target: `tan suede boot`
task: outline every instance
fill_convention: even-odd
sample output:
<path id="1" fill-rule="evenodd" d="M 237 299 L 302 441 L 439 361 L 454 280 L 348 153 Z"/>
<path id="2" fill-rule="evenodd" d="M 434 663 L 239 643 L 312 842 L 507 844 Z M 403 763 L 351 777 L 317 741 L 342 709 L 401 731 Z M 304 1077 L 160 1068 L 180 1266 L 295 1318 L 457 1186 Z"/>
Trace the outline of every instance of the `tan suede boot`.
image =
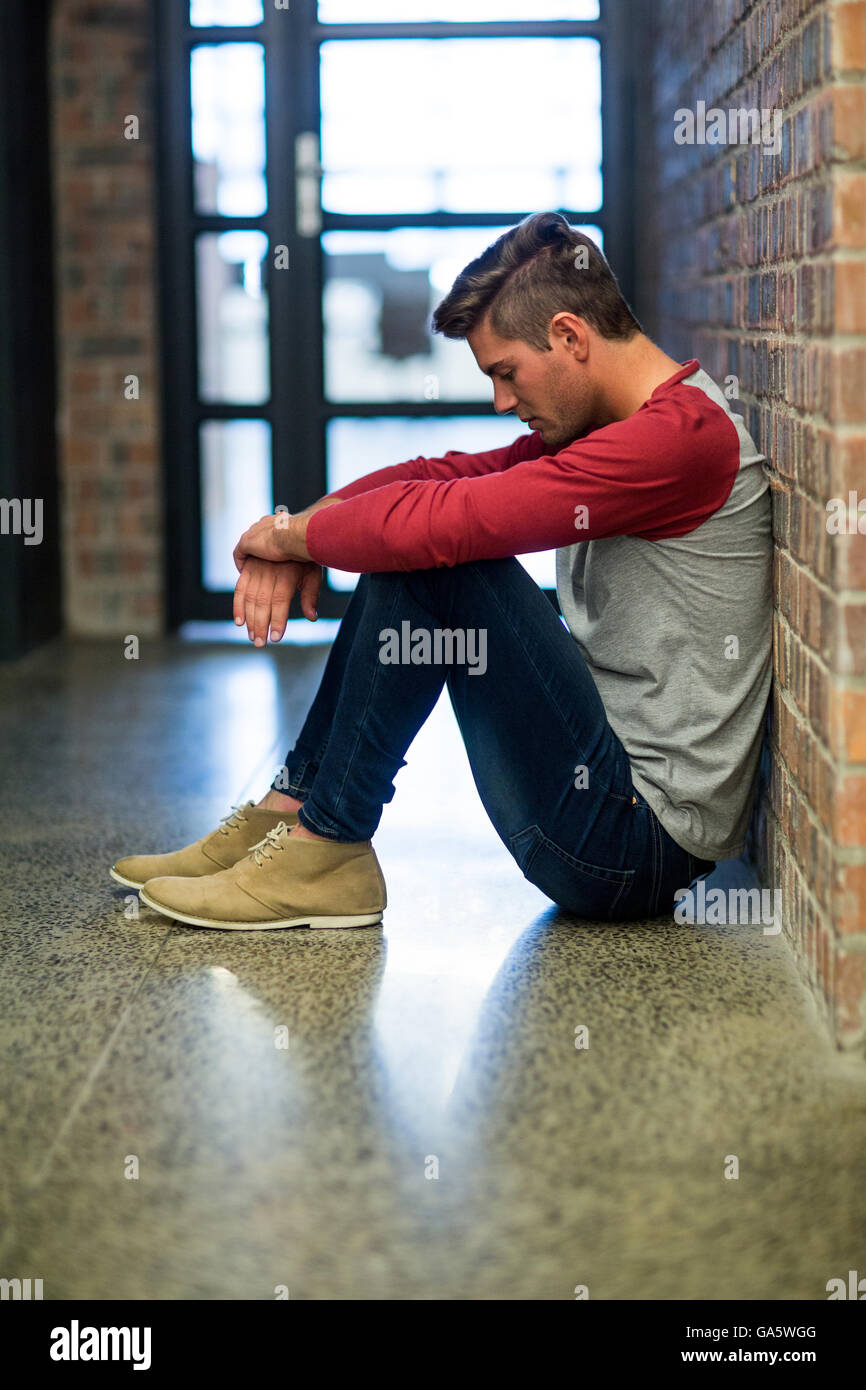
<path id="1" fill-rule="evenodd" d="M 263 840 L 267 833 L 281 823 L 292 825 L 298 820 L 294 813 L 257 808 L 251 800 L 244 805 L 232 808 L 232 814 L 224 818 L 217 829 L 194 843 L 177 851 L 159 855 L 130 856 L 119 859 L 109 871 L 116 881 L 129 887 L 140 889 L 147 880 L 160 876 L 197 877 L 214 874 L 232 866 L 248 854 L 253 846 Z"/>
<path id="2" fill-rule="evenodd" d="M 385 882 L 370 841 L 354 843 L 328 842 L 288 836 L 290 827 L 284 823 L 267 833 L 265 840 L 231 868 L 206 877 L 161 877 L 149 880 L 141 890 L 141 900 L 158 911 L 188 925 L 233 930 L 252 930 L 300 926 L 340 928 L 380 924 L 387 901 Z"/>

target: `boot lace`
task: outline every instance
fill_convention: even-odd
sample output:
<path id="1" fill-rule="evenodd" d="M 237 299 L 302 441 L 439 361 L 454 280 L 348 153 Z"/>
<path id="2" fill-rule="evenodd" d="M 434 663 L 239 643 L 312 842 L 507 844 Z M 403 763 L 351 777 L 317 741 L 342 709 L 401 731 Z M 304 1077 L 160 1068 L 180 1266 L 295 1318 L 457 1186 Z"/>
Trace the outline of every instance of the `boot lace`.
<path id="1" fill-rule="evenodd" d="M 248 817 L 243 813 L 244 807 L 233 805 L 231 814 L 222 818 L 218 830 L 220 834 L 227 835 L 233 830 L 239 828 L 239 823 L 248 821 Z"/>
<path id="2" fill-rule="evenodd" d="M 288 831 L 287 823 L 280 821 L 277 826 L 267 832 L 266 836 L 256 845 L 252 847 L 251 852 L 257 865 L 261 867 L 265 859 L 270 860 L 274 855 L 268 851 L 275 849 L 283 851 L 285 847 L 280 841 L 281 834 Z"/>

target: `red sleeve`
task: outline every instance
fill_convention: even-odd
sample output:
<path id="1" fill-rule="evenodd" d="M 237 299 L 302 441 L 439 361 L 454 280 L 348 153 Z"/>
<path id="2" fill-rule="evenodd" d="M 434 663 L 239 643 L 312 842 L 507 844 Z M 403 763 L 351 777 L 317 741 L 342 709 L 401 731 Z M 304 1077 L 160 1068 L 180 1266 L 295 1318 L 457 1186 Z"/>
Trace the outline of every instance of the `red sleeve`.
<path id="1" fill-rule="evenodd" d="M 445 481 L 457 478 L 474 477 L 505 470 L 528 458 L 535 457 L 544 452 L 539 434 L 534 433 L 520 437 L 508 446 L 473 454 L 454 450 L 447 451 L 443 457 L 435 458 L 420 457 L 399 464 L 378 469 L 328 495 L 348 499 L 395 482 L 414 480 Z"/>
<path id="2" fill-rule="evenodd" d="M 506 470 L 447 480 L 396 481 L 313 514 L 307 529 L 307 546 L 315 561 L 356 572 L 424 569 L 563 547 L 578 541 L 629 534 L 652 540 L 688 534 L 722 506 L 731 491 L 739 465 L 739 438 L 732 418 L 701 390 L 684 386 L 654 397 L 631 416 L 583 436 L 557 454 L 525 459 Z"/>

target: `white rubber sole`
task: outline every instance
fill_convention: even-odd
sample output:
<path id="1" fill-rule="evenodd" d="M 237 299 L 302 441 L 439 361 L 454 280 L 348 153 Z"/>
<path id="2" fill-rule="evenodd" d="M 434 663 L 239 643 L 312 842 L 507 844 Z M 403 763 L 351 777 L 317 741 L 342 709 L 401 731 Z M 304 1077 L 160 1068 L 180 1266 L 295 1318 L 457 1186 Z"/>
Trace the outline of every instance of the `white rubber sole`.
<path id="1" fill-rule="evenodd" d="M 142 889 L 140 893 L 140 900 L 162 914 L 186 924 L 206 928 L 225 930 L 266 930 L 307 926 L 313 929 L 340 929 L 378 925 L 382 923 L 382 913 L 345 915 L 303 916 L 266 922 L 232 922 L 200 918 L 168 907 L 153 899 Z"/>
<path id="2" fill-rule="evenodd" d="M 109 874 L 114 880 L 123 885 L 134 889 L 139 890 L 143 887 L 144 881 L 139 882 L 131 880 L 119 874 L 114 867 L 109 867 Z"/>

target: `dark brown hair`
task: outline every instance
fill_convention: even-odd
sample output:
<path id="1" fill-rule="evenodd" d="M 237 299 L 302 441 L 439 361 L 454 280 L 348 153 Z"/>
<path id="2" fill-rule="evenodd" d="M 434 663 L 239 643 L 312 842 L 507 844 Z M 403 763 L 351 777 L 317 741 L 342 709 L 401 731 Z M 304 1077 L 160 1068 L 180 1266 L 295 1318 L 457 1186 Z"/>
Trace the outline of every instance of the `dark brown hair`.
<path id="1" fill-rule="evenodd" d="M 445 299 L 439 304 L 433 315 L 433 329 L 449 338 L 464 339 L 489 311 L 491 328 L 502 338 L 523 340 L 540 351 L 549 349 L 549 326 L 554 315 L 565 310 L 583 318 L 604 338 L 629 339 L 642 329 L 622 295 L 614 275 L 602 253 L 589 237 L 570 226 L 565 217 L 555 212 L 533 214 L 505 233 L 461 271 Z"/>

